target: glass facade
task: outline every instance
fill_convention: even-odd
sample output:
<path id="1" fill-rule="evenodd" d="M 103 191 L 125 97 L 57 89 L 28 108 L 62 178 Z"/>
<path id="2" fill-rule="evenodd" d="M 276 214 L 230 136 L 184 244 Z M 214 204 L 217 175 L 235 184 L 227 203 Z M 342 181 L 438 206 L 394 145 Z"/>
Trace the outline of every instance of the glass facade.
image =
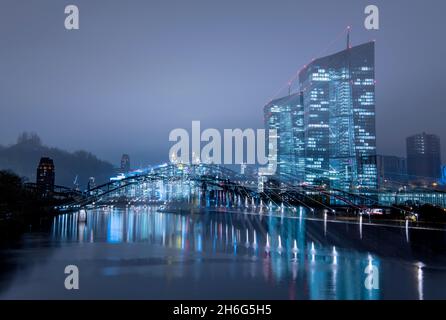
<path id="1" fill-rule="evenodd" d="M 303 181 L 304 175 L 304 150 L 305 152 L 303 137 L 304 139 L 303 124 L 303 107 L 301 94 L 295 94 L 280 99 L 274 100 L 264 107 L 265 123 L 265 127 L 269 130 L 273 129 L 277 130 L 278 149 L 277 168 L 275 178 L 281 181 L 292 183 L 299 183 Z"/>
<path id="2" fill-rule="evenodd" d="M 335 54 L 315 60 L 299 73 L 299 81 L 303 97 L 303 125 L 305 152 L 305 182 L 315 185 L 329 185 L 333 188 L 352 191 L 365 190 L 376 190 L 377 183 L 375 116 L 374 42 L 364 44 L 350 48 Z"/>

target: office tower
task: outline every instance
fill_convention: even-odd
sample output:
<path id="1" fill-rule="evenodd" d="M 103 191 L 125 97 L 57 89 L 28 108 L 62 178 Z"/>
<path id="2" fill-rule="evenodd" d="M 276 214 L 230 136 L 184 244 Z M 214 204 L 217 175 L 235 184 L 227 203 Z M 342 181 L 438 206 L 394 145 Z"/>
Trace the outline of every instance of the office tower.
<path id="1" fill-rule="evenodd" d="M 55 179 L 55 168 L 53 160 L 47 157 L 42 157 L 37 168 L 36 184 L 39 191 L 45 194 L 49 193 L 54 191 Z"/>
<path id="2" fill-rule="evenodd" d="M 120 170 L 121 168 L 121 173 L 128 173 L 130 170 L 130 158 L 128 154 L 123 154 L 121 158 L 121 163 Z"/>
<path id="3" fill-rule="evenodd" d="M 303 93 L 304 117 L 303 116 L 305 152 L 305 179 L 307 183 L 315 185 L 328 184 L 333 188 L 354 191 L 367 190 L 374 191 L 377 187 L 376 146 L 375 123 L 375 81 L 374 58 L 374 42 L 369 42 L 355 47 L 351 47 L 332 55 L 314 60 L 300 72 L 299 77 L 300 88 Z"/>
<path id="4" fill-rule="evenodd" d="M 272 101 L 264 107 L 265 128 L 269 130 L 273 129 L 277 130 L 277 170 L 274 178 L 282 182 L 292 183 L 296 184 L 303 181 L 304 163 L 303 118 L 302 94 L 291 95 Z"/>
<path id="5" fill-rule="evenodd" d="M 441 175 L 441 155 L 440 140 L 438 136 L 430 134 L 422 133 L 407 138 L 406 142 L 407 154 L 408 175 L 411 181 L 423 183 L 428 183 L 437 181 Z"/>
<path id="6" fill-rule="evenodd" d="M 90 177 L 87 184 L 87 190 L 89 191 L 95 188 L 96 186 L 95 179 L 94 177 Z"/>
<path id="7" fill-rule="evenodd" d="M 379 155 L 377 157 L 377 163 L 379 183 L 379 187 L 388 187 L 392 188 L 397 189 L 407 183 L 407 162 L 405 158 L 395 156 Z"/>

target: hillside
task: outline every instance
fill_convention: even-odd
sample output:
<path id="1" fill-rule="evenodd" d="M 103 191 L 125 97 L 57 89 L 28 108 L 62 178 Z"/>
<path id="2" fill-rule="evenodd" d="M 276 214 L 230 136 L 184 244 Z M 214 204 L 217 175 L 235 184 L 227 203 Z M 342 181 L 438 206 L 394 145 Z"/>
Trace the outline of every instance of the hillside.
<path id="1" fill-rule="evenodd" d="M 108 181 L 109 177 L 113 175 L 114 170 L 112 164 L 101 160 L 89 152 L 83 151 L 77 151 L 72 153 L 56 148 L 54 148 L 43 145 L 38 135 L 25 133 L 20 135 L 16 144 L 9 146 L 0 146 L 0 170 L 11 170 L 20 176 L 25 177 L 31 182 L 35 182 L 36 176 L 36 170 L 41 157 L 49 157 L 54 160 L 56 175 L 56 184 L 71 187 L 77 174 L 79 186 L 85 190 L 89 177 L 95 177 L 97 184 Z"/>

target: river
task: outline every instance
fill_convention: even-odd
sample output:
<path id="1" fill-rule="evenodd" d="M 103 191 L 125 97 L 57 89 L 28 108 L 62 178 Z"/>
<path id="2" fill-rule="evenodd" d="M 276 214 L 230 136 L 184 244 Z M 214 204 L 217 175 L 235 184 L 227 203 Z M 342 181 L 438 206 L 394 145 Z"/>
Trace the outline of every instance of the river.
<path id="1" fill-rule="evenodd" d="M 158 212 L 156 207 L 106 208 L 88 209 L 86 221 L 79 221 L 79 213 L 63 214 L 55 217 L 50 226 L 43 230 L 25 233 L 19 241 L 0 247 L 0 299 L 271 299 L 446 299 L 446 230 L 406 228 L 402 225 L 383 226 L 316 219 L 302 209 L 292 216 L 274 216 L 220 211 L 203 214 L 185 214 Z M 63 284 L 67 276 L 64 272 L 66 265 L 75 265 L 79 271 L 79 290 L 67 290 Z"/>

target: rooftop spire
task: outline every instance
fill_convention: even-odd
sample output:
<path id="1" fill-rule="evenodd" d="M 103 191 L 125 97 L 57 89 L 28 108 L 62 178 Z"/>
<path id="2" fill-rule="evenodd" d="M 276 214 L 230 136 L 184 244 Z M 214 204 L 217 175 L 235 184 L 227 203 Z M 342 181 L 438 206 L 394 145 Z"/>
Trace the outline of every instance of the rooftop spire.
<path id="1" fill-rule="evenodd" d="M 347 50 L 351 47 L 350 38 L 350 34 L 351 28 L 349 25 L 347 28 Z"/>

